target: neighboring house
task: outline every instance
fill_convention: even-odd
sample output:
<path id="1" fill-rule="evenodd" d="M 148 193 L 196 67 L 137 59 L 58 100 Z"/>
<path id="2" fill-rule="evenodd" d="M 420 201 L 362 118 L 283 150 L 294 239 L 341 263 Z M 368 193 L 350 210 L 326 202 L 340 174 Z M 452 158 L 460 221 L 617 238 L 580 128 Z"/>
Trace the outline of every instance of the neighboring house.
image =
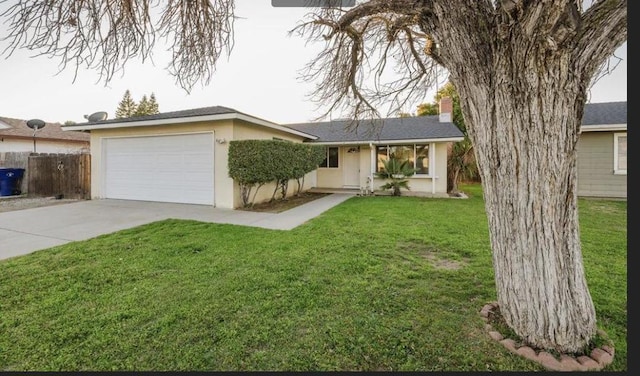
<path id="1" fill-rule="evenodd" d="M 578 195 L 584 197 L 627 198 L 627 101 L 619 102 L 593 103 L 586 104 L 581 127 L 581 133 L 578 144 Z"/>
<path id="2" fill-rule="evenodd" d="M 384 124 L 379 133 L 365 136 L 360 132 L 352 137 L 339 126 L 344 123 L 336 122 L 282 125 L 267 121 L 226 107 L 216 106 L 122 119 L 115 119 L 64 126 L 63 130 L 76 130 L 89 131 L 91 135 L 91 198 L 106 198 L 201 204 L 225 208 L 236 208 L 241 206 L 239 187 L 228 175 L 228 141 L 251 139 L 278 139 L 296 142 L 316 142 L 327 147 L 327 164 L 305 177 L 305 189 L 313 187 L 339 187 L 368 188 L 366 178 L 372 176 L 378 159 L 386 156 L 388 152 L 403 153 L 417 163 L 423 173 L 413 178 L 410 184 L 413 191 L 446 194 L 446 146 L 449 142 L 462 140 L 462 135 L 451 121 L 450 111 L 439 123 L 438 116 L 409 119 L 383 119 Z M 261 187 L 255 203 L 271 198 L 274 185 Z M 332 137 L 339 129 L 341 141 Z"/>
<path id="3" fill-rule="evenodd" d="M 416 172 L 409 180 L 410 193 L 447 196 L 447 145 L 464 139 L 463 133 L 452 123 L 452 103 L 450 98 L 443 98 L 440 104 L 440 115 L 432 116 L 388 118 L 377 121 L 362 121 L 355 125 L 346 120 L 340 120 L 318 123 L 288 124 L 291 128 L 319 137 L 306 142 L 327 146 L 327 160 L 317 169 L 316 183 L 319 188 L 353 188 L 374 191 L 386 182 L 382 179 L 376 178 L 375 173 L 383 170 L 383 162 L 394 156 L 403 160 L 408 159 Z"/>
<path id="4" fill-rule="evenodd" d="M 41 129 L 37 130 L 35 137 L 35 151 L 39 153 L 69 153 L 88 152 L 90 135 L 84 132 L 73 132 L 63 131 L 60 123 L 48 123 Z M 0 152 L 34 152 L 34 130 L 28 127 L 25 120 L 0 117 Z"/>

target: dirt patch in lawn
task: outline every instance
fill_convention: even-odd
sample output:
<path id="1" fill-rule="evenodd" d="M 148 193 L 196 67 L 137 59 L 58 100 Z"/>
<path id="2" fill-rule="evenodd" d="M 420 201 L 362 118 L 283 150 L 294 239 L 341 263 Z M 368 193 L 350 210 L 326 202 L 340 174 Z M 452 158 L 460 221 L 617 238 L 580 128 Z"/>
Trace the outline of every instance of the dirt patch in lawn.
<path id="1" fill-rule="evenodd" d="M 276 200 L 269 202 L 259 203 L 247 208 L 240 208 L 240 210 L 260 212 L 279 213 L 329 195 L 329 193 L 315 193 L 305 192 L 297 196 L 292 196 L 288 197 L 284 200 Z"/>
<path id="2" fill-rule="evenodd" d="M 456 260 L 446 256 L 448 255 L 430 246 L 417 241 L 410 241 L 408 242 L 402 242 L 398 244 L 398 248 L 403 251 L 419 255 L 429 261 L 431 265 L 438 269 L 458 270 L 467 265 L 467 259 L 463 258 L 460 260 Z"/>

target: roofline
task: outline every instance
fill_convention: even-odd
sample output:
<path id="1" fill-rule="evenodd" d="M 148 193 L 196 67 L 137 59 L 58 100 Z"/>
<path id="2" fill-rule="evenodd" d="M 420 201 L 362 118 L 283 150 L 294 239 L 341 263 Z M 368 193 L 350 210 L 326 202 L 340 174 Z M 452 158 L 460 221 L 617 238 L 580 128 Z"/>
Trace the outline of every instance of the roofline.
<path id="1" fill-rule="evenodd" d="M 115 128 L 138 127 L 162 125 L 188 123 L 203 121 L 230 120 L 241 120 L 260 125 L 287 133 L 293 134 L 314 140 L 318 137 L 283 126 L 265 120 L 241 113 L 235 112 L 230 113 L 209 115 L 203 115 L 173 118 L 144 120 L 120 122 L 108 123 L 98 123 L 81 125 L 69 125 L 61 127 L 64 131 L 79 130 L 85 130 L 110 129 Z"/>
<path id="2" fill-rule="evenodd" d="M 37 137 L 36 135 L 35 139 L 38 141 L 40 140 L 44 141 L 65 142 L 69 142 L 84 143 L 89 144 L 90 140 L 67 139 L 62 138 L 44 137 Z M 1 134 L 0 132 L 0 138 L 9 139 L 13 139 L 28 140 L 30 141 L 34 139 L 32 136 L 13 135 Z"/>
<path id="3" fill-rule="evenodd" d="M 319 142 L 312 142 L 313 144 L 320 145 L 352 145 L 357 144 L 390 145 L 412 143 L 421 143 L 444 142 L 456 142 L 464 140 L 464 137 L 451 137 L 447 138 L 441 138 L 419 139 L 411 139 L 389 140 L 365 140 L 343 141 Z"/>
<path id="4" fill-rule="evenodd" d="M 582 125 L 581 127 L 581 131 L 583 132 L 598 131 L 608 131 L 627 130 L 627 125 L 626 123 L 624 124 L 607 124 L 599 125 L 601 124 L 589 125 Z"/>

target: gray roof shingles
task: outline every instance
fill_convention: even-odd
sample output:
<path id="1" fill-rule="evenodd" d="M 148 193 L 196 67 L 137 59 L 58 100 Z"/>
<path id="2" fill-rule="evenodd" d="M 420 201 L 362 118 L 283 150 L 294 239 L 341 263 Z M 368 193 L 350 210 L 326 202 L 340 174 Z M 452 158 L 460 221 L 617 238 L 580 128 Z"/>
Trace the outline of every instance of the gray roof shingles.
<path id="1" fill-rule="evenodd" d="M 355 125 L 349 120 L 336 120 L 325 122 L 319 122 L 284 124 L 284 126 L 294 130 L 313 135 L 319 138 L 310 142 L 346 142 L 385 141 L 419 139 L 430 139 L 464 137 L 462 133 L 452 122 L 440 122 L 438 116 L 429 116 L 389 118 L 374 120 L 363 120 Z M 627 124 L 627 102 L 586 103 L 582 125 Z M 127 118 L 112 119 L 96 122 L 87 122 L 82 125 L 131 122 L 224 114 L 233 113 L 242 113 L 234 109 L 222 106 L 206 107 Z"/>
<path id="2" fill-rule="evenodd" d="M 621 101 L 619 102 L 589 103 L 585 105 L 582 124 L 587 126 L 592 125 L 621 124 L 627 124 L 627 101 Z"/>
<path id="3" fill-rule="evenodd" d="M 117 118 L 94 122 L 90 122 L 82 123 L 82 125 L 103 124 L 133 122 L 152 120 L 156 120 L 180 118 L 188 117 L 217 115 L 221 114 L 236 113 L 240 113 L 240 112 L 230 108 L 221 106 L 210 106 L 212 107 L 207 107 L 161 113 L 150 115 L 137 116 L 126 118 Z"/>
<path id="4" fill-rule="evenodd" d="M 440 122 L 438 116 L 421 116 L 417 117 L 387 118 L 378 120 L 362 120 L 356 124 L 348 120 L 337 120 L 325 122 L 285 124 L 287 127 L 316 136 L 319 138 L 310 142 L 345 142 L 386 141 L 420 139 L 431 139 L 463 137 L 463 133 L 451 122 Z"/>

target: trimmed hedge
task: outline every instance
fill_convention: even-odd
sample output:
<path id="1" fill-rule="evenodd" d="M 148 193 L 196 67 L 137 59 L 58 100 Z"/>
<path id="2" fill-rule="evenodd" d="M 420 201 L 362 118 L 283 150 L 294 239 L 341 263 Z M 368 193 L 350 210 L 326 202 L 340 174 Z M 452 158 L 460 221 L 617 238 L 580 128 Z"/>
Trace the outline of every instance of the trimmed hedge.
<path id="1" fill-rule="evenodd" d="M 228 160 L 229 176 L 239 183 L 241 190 L 241 195 L 244 206 L 252 205 L 258 190 L 261 186 L 270 182 L 276 182 L 274 197 L 279 187 L 282 191 L 282 198 L 285 198 L 289 180 L 297 179 L 299 192 L 302 187 L 300 180 L 308 173 L 316 169 L 325 157 L 325 150 L 323 146 L 298 143 L 276 140 L 230 140 Z M 250 192 L 255 188 L 253 199 Z"/>

